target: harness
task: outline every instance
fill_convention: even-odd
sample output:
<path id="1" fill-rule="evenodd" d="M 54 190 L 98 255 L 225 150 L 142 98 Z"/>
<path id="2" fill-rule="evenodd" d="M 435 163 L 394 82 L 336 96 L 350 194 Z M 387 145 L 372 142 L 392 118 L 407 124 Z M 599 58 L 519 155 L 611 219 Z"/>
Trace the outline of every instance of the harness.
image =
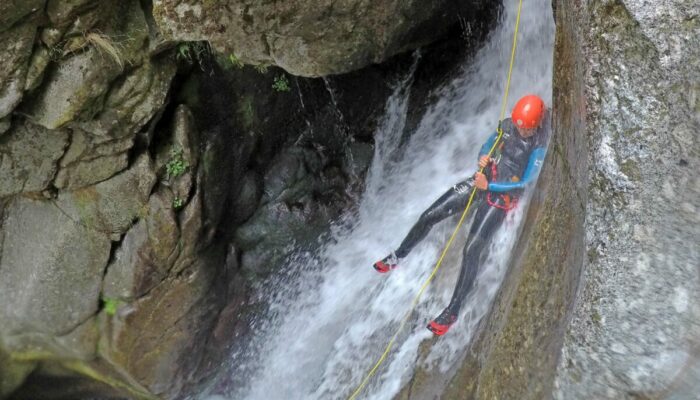
<path id="1" fill-rule="evenodd" d="M 501 209 L 507 212 L 513 209 L 517 206 L 518 198 L 507 194 L 499 194 L 497 200 L 492 200 L 491 196 L 492 192 L 488 192 L 486 199 L 488 205 L 497 208 Z M 504 145 L 503 141 L 498 147 L 498 153 L 496 159 L 490 163 L 491 173 L 491 180 L 494 181 L 496 180 L 498 175 L 497 170 L 497 165 L 500 160 L 501 156 L 500 152 Z M 516 182 L 520 179 L 516 176 L 512 176 L 512 181 Z M 503 205 L 498 203 L 498 198 L 499 198 L 503 201 Z"/>

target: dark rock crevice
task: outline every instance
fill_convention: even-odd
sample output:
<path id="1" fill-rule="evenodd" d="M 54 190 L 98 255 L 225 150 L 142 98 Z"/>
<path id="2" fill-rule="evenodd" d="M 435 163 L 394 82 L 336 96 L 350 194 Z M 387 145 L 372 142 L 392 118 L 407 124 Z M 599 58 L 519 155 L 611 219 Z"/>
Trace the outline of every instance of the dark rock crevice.
<path id="1" fill-rule="evenodd" d="M 45 300 L 86 308 L 69 336 L 53 336 L 49 326 L 38 344 L 63 357 L 58 361 L 45 361 L 43 355 L 25 353 L 22 347 L 3 343 L 2 353 L 31 360 L 30 367 L 12 359 L 13 388 L 0 390 L 4 396 L 38 366 L 16 398 L 68 398 L 72 395 L 113 396 L 116 390 L 138 398 L 182 396 L 207 383 L 229 352 L 243 346 L 248 320 L 260 304 L 248 304 L 249 284 L 272 274 L 293 248 L 312 248 L 334 219 L 353 208 L 372 155 L 372 135 L 395 81 L 414 63 L 411 54 L 403 54 L 353 73 L 320 79 L 295 78 L 279 68 L 223 67 L 214 63 L 208 53 L 189 60 L 178 59 L 180 48 L 159 31 L 162 1 L 133 0 L 105 2 L 80 1 L 69 4 L 53 1 L 37 14 L 40 32 L 32 52 L 48 54 L 49 60 L 37 60 L 35 76 L 14 114 L 11 129 L 0 138 L 0 148 L 14 138 L 18 116 L 26 115 L 26 130 L 57 140 L 62 125 L 72 131 L 59 150 L 47 148 L 47 157 L 57 157 L 47 182 L 33 169 L 15 191 L 0 193 L 9 210 L 2 224 L 2 252 L 9 237 L 35 236 L 56 247 L 55 253 L 88 257 L 75 263 L 40 252 L 0 253 L 0 276 L 16 270 L 26 257 L 42 257 L 35 272 L 61 281 L 80 269 L 63 294 L 82 293 L 74 298 Z M 455 69 L 470 43 L 454 44 L 455 30 L 441 40 L 449 44 L 426 51 L 431 57 L 420 62 L 416 99 L 427 95 L 431 76 Z M 100 30 L 122 51 L 123 68 L 98 43 L 87 38 Z M 276 28 L 272 31 L 254 30 L 265 37 L 268 55 L 287 45 Z M 259 233 L 250 249 L 235 240 L 243 226 Z M 33 222 L 25 233 L 17 217 L 44 215 L 43 223 Z M 265 224 L 270 221 L 287 229 L 279 237 L 271 239 Z M 391 47 L 390 35 L 376 39 L 368 35 L 369 45 Z M 374 55 L 362 48 L 363 56 L 378 62 L 396 49 Z M 0 309 L 0 322 L 12 324 L 26 323 L 5 316 L 12 314 Z M 67 317 L 58 312 L 44 318 L 62 325 Z M 60 381 L 77 385 L 73 392 L 57 390 Z M 352 21 L 350 33 L 362 29 L 362 21 Z M 332 18 L 346 18 L 340 10 L 330 10 Z M 35 195 L 48 188 L 51 201 Z M 192 134 L 199 138 L 190 142 L 177 141 Z M 349 62 L 342 68 L 353 68 L 364 63 Z M 118 389 L 98 388 L 98 381 Z M 186 122 L 187 109 L 191 109 L 192 123 Z M 415 31 L 408 40 L 422 40 Z M 296 174 L 284 175 L 292 164 Z M 276 60 L 289 59 L 284 51 Z M 293 23 L 292 16 L 278 23 Z M 42 293 L 55 293 L 51 286 Z M 8 372 L 0 371 L 1 381 Z"/>

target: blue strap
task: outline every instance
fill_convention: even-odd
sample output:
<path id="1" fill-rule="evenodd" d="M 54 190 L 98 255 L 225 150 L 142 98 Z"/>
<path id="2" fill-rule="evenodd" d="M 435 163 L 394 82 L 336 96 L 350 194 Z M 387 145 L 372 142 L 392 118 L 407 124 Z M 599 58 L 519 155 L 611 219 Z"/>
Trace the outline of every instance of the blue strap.
<path id="1" fill-rule="evenodd" d="M 498 136 L 498 132 L 496 132 L 492 134 L 482 146 L 479 153 L 479 159 L 483 156 L 488 154 L 491 148 L 495 142 Z"/>
<path id="2" fill-rule="evenodd" d="M 526 167 L 521 180 L 517 182 L 494 182 L 488 184 L 488 190 L 494 192 L 507 192 L 516 189 L 524 189 L 526 185 L 533 181 L 538 175 L 544 160 L 545 152 L 545 147 L 538 147 L 533 150 L 529 156 L 528 163 Z"/>

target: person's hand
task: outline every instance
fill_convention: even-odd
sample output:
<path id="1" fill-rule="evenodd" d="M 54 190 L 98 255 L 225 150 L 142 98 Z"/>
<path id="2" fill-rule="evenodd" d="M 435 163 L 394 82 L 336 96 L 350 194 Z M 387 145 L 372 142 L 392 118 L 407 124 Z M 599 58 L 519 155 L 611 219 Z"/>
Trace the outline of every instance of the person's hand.
<path id="1" fill-rule="evenodd" d="M 474 183 L 475 187 L 478 189 L 482 190 L 486 190 L 488 187 L 488 181 L 486 177 L 483 173 L 479 172 L 477 172 L 474 177 L 475 178 Z"/>
<path id="2" fill-rule="evenodd" d="M 479 160 L 478 164 L 480 168 L 484 168 L 488 165 L 491 160 L 489 156 L 488 155 L 484 155 L 480 157 Z"/>

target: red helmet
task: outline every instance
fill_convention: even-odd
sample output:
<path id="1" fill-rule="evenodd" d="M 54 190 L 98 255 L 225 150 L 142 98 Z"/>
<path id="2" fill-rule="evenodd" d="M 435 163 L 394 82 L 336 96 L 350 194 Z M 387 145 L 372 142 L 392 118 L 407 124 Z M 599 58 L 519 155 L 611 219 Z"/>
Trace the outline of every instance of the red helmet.
<path id="1" fill-rule="evenodd" d="M 545 106 L 543 101 L 539 96 L 533 95 L 526 95 L 519 100 L 513 108 L 511 117 L 514 124 L 518 127 L 527 129 L 536 128 L 540 123 L 544 114 Z"/>

